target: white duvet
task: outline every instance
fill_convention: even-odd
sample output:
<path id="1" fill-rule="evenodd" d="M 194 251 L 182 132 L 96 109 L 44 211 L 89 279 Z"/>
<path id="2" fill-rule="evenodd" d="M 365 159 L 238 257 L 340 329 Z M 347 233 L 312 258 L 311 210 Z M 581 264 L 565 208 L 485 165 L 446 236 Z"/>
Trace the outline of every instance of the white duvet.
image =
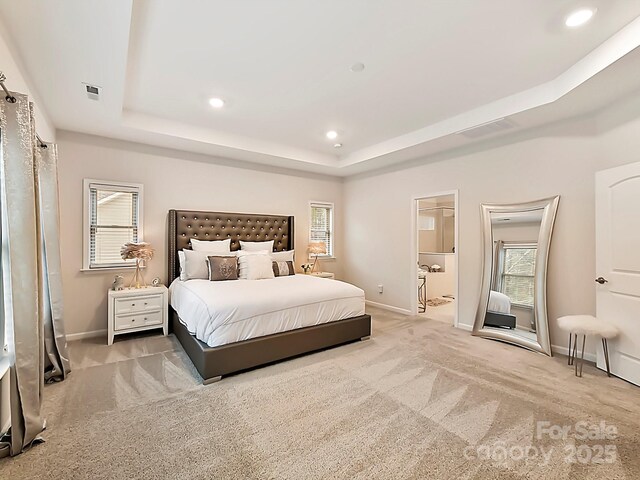
<path id="1" fill-rule="evenodd" d="M 510 297 L 500 292 L 495 291 L 491 290 L 490 293 L 487 309 L 490 312 L 509 314 L 511 313 L 511 304 Z"/>
<path id="2" fill-rule="evenodd" d="M 348 318 L 364 314 L 364 291 L 347 283 L 305 275 L 294 275 L 261 280 L 210 281 L 197 279 L 185 281 L 175 280 L 169 288 L 170 302 L 189 332 L 208 345 L 212 347 L 295 329 Z"/>

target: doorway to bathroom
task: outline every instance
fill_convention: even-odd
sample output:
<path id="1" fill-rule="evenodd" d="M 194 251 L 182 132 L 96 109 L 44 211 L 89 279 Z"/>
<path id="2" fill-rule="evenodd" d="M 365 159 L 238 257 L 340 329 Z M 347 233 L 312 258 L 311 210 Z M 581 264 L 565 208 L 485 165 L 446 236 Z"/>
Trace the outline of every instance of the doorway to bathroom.
<path id="1" fill-rule="evenodd" d="M 412 269 L 415 287 L 412 293 L 412 310 L 414 314 L 456 326 L 458 321 L 458 193 L 456 190 L 413 198 L 413 218 L 414 268 Z"/>

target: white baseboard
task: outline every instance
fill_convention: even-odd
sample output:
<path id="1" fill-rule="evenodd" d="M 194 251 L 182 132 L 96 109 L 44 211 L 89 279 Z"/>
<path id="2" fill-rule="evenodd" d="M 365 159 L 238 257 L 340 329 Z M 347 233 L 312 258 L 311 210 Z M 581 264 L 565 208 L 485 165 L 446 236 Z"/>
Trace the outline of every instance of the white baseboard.
<path id="1" fill-rule="evenodd" d="M 107 335 L 107 329 L 98 330 L 71 334 L 67 334 L 66 337 L 67 341 L 73 341 L 90 338 L 101 337 Z"/>
<path id="2" fill-rule="evenodd" d="M 555 355 L 557 353 L 565 356 L 569 355 L 568 347 L 562 346 L 552 345 L 552 351 Z M 596 363 L 597 359 L 597 354 L 585 351 L 584 358 L 587 361 L 591 362 Z M 579 357 L 581 351 L 579 347 L 577 354 Z M 581 343 L 579 346 L 581 347 Z"/>
<path id="3" fill-rule="evenodd" d="M 371 301 L 369 300 L 365 300 L 366 305 L 375 307 L 404 315 L 411 316 L 412 314 L 410 310 L 405 309 L 389 305 Z"/>
<path id="4" fill-rule="evenodd" d="M 473 326 L 465 324 L 458 323 L 457 328 L 462 329 L 460 330 L 471 331 L 473 330 Z"/>

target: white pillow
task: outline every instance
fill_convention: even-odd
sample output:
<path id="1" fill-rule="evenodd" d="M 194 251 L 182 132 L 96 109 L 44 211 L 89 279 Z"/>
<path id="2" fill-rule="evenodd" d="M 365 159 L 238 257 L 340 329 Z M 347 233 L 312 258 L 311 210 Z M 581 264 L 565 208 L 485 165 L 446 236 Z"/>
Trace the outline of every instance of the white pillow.
<path id="1" fill-rule="evenodd" d="M 179 252 L 178 250 L 178 255 L 180 271 L 180 275 L 179 277 L 181 281 L 185 281 L 187 280 L 186 273 L 186 260 L 185 256 L 184 251 L 180 250 Z"/>
<path id="2" fill-rule="evenodd" d="M 270 241 L 258 242 L 250 242 L 240 241 L 241 250 L 250 251 L 263 251 L 265 250 L 269 252 L 273 252 L 274 239 Z"/>
<path id="3" fill-rule="evenodd" d="M 289 261 L 294 262 L 294 250 L 288 250 L 290 251 L 272 252 L 271 254 L 272 260 L 278 262 L 287 262 Z"/>
<path id="4" fill-rule="evenodd" d="M 239 273 L 239 279 L 254 280 L 274 278 L 272 259 L 268 251 L 238 251 Z"/>
<path id="5" fill-rule="evenodd" d="M 207 258 L 209 256 L 225 256 L 234 255 L 236 252 L 222 252 L 196 251 L 184 249 L 179 253 L 180 269 L 180 280 L 184 281 L 194 279 L 208 279 L 209 277 Z"/>
<path id="6" fill-rule="evenodd" d="M 231 252 L 230 248 L 231 238 L 217 241 L 207 241 L 197 240 L 192 238 L 190 241 L 193 251 L 204 251 L 212 253 L 229 253 Z"/>

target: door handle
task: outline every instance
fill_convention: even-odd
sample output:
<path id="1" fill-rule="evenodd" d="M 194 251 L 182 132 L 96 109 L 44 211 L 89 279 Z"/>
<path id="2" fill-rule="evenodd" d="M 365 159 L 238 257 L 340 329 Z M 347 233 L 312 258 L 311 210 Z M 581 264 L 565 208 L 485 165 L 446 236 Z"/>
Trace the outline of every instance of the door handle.
<path id="1" fill-rule="evenodd" d="M 607 280 L 601 276 L 597 278 L 596 277 L 595 281 L 600 284 L 602 285 L 609 282 Z"/>

